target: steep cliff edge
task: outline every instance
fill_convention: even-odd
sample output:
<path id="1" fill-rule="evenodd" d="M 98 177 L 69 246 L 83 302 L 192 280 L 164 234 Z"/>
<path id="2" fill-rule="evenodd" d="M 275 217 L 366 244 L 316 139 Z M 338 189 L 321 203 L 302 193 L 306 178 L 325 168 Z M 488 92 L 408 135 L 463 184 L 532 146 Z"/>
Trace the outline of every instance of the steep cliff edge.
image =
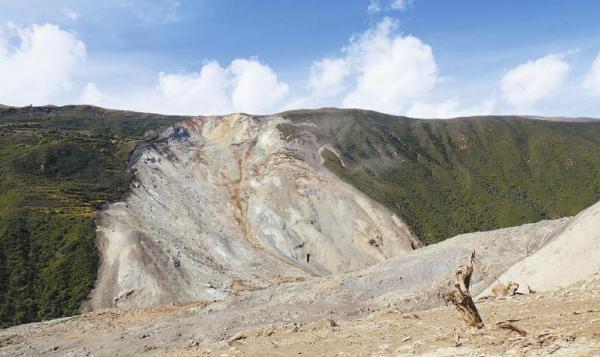
<path id="1" fill-rule="evenodd" d="M 125 201 L 110 204 L 99 216 L 97 228 L 101 259 L 101 264 L 95 289 L 91 295 L 89 307 L 141 306 L 201 299 L 208 300 L 219 299 L 242 290 L 250 290 L 288 281 L 301 280 L 308 276 L 345 272 L 360 269 L 411 250 L 420 244 L 402 221 L 382 206 L 339 179 L 322 166 L 319 147 L 313 135 L 306 133 L 288 141 L 282 140 L 277 126 L 285 121 L 278 117 L 255 117 L 235 113 L 231 116 L 191 118 L 162 133 L 158 139 L 139 148 L 133 156 L 131 169 L 134 173 L 134 182 Z"/>

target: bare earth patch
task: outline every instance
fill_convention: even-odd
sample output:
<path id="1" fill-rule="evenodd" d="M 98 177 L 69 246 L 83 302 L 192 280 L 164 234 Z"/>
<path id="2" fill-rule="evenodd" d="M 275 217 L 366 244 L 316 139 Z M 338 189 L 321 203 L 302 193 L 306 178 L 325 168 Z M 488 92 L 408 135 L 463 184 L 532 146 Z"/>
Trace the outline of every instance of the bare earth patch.
<path id="1" fill-rule="evenodd" d="M 407 314 L 395 309 L 380 310 L 363 319 L 333 322 L 321 321 L 303 326 L 275 330 L 268 337 L 257 331 L 250 331 L 243 338 L 203 345 L 177 352 L 173 355 L 186 355 L 190 353 L 219 356 L 249 355 L 274 356 L 304 355 L 309 356 L 377 356 L 400 355 L 533 355 L 594 356 L 600 354 L 600 282 L 596 282 L 586 286 L 545 294 L 518 295 L 510 298 L 486 299 L 476 303 L 486 324 L 483 329 L 467 328 L 454 309 L 448 307 Z M 523 336 L 511 330 L 504 329 L 499 326 L 502 322 L 508 322 L 525 331 L 527 335 Z"/>
<path id="2" fill-rule="evenodd" d="M 379 310 L 358 318 L 322 319 L 301 324 L 292 323 L 273 325 L 268 321 L 255 327 L 215 341 L 190 338 L 186 335 L 192 327 L 187 325 L 204 310 L 212 306 L 200 303 L 140 309 L 98 311 L 70 318 L 20 326 L 0 331 L 0 356 L 51 355 L 76 355 L 115 356 L 136 354 L 185 356 L 192 355 L 215 356 L 287 356 L 294 355 L 317 356 L 456 355 L 525 355 L 594 356 L 600 354 L 600 280 L 597 275 L 595 280 L 552 293 L 536 293 L 503 298 L 487 298 L 476 302 L 486 327 L 479 329 L 467 328 L 452 306 L 413 313 L 403 312 L 400 306 Z M 507 322 L 526 332 L 525 337 L 512 330 L 500 327 Z"/>

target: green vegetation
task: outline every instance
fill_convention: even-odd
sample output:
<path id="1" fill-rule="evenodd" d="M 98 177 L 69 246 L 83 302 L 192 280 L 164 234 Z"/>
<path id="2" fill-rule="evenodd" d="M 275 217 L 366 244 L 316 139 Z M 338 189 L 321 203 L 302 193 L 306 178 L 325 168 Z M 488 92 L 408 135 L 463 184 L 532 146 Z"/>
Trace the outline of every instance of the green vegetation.
<path id="1" fill-rule="evenodd" d="M 0 327 L 74 314 L 93 287 L 96 275 L 98 260 L 95 238 L 94 212 L 106 203 L 118 199 L 127 190 L 129 179 L 126 170 L 128 157 L 135 145 L 147 133 L 173 123 L 181 118 L 108 110 L 87 106 L 41 107 L 19 108 L 0 107 Z"/>
<path id="2" fill-rule="evenodd" d="M 338 150 L 347 167 L 343 167 L 334 154 L 325 155 L 326 166 L 337 175 L 404 218 L 417 235 L 428 244 L 467 232 L 495 229 L 572 215 L 600 200 L 600 121 L 582 122 L 557 122 L 527 119 L 520 117 L 481 117 L 446 120 L 420 120 L 386 115 L 370 111 L 325 109 L 321 110 L 288 112 L 283 115 L 294 122 L 311 122 L 317 126 L 281 125 L 286 136 L 307 130 L 313 133 L 320 143 L 330 143 Z"/>

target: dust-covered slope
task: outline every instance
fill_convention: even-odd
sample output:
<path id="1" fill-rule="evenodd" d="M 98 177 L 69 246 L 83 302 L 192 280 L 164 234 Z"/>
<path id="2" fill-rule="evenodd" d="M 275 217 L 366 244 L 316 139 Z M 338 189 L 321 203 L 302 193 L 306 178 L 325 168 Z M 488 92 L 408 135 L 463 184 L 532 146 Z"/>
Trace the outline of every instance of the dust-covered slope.
<path id="1" fill-rule="evenodd" d="M 288 142 L 281 139 L 277 126 L 284 120 L 276 117 L 258 117 L 236 115 L 190 119 L 163 133 L 159 139 L 138 149 L 133 159 L 134 182 L 126 200 L 110 205 L 98 218 L 98 234 L 101 253 L 101 267 L 91 301 L 92 308 L 116 306 L 141 306 L 198 299 L 219 299 L 239 290 L 255 289 L 312 275 L 324 275 L 356 270 L 409 251 L 419 245 L 403 222 L 382 206 L 331 174 L 321 165 L 314 137 L 308 134 Z"/>
<path id="2" fill-rule="evenodd" d="M 498 279 L 504 283 L 511 281 L 519 282 L 521 291 L 526 291 L 528 286 L 539 291 L 546 291 L 566 287 L 579 281 L 589 280 L 595 274 L 600 273 L 600 202 L 583 211 L 575 217 L 542 248 L 531 256 L 521 261 L 513 266 Z"/>

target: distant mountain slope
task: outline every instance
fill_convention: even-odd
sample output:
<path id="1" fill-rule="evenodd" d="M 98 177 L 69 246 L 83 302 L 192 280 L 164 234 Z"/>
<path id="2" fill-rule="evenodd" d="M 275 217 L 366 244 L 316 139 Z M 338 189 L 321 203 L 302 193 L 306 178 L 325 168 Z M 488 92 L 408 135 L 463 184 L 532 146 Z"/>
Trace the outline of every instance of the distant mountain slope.
<path id="1" fill-rule="evenodd" d="M 527 119 L 522 117 L 475 117 L 446 120 L 420 120 L 361 110 L 320 109 L 292 111 L 281 114 L 293 123 L 281 125 L 282 131 L 290 138 L 302 132 L 311 132 L 323 146 L 322 155 L 328 168 L 347 181 L 406 220 L 409 225 L 422 240 L 431 243 L 462 233 L 508 227 L 541 220 L 573 215 L 600 199 L 600 121 L 582 122 L 563 122 Z"/>

